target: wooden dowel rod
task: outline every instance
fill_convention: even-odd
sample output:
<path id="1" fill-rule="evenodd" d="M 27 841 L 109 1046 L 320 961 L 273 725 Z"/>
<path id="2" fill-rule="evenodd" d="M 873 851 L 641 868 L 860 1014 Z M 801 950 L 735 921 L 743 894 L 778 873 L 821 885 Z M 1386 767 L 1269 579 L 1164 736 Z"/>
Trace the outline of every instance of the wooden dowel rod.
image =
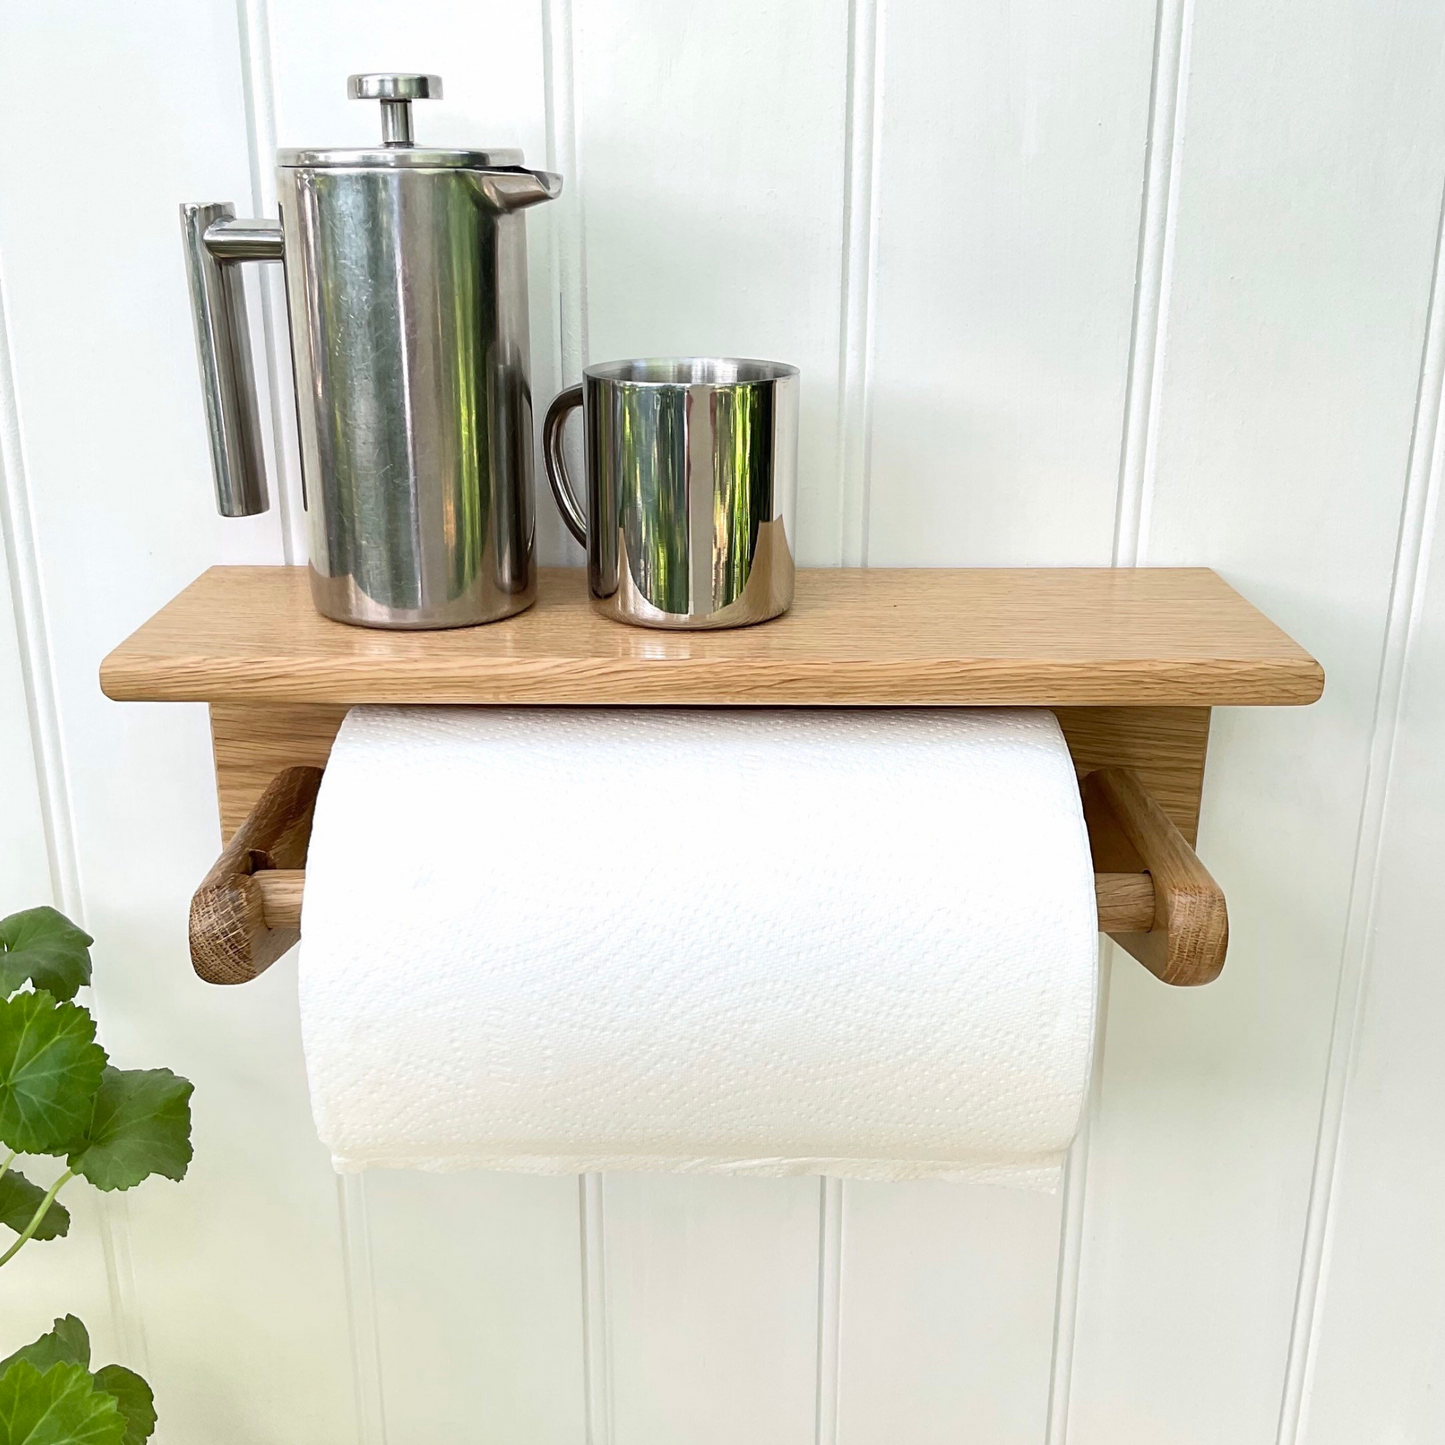
<path id="1" fill-rule="evenodd" d="M 1095 889 L 1100 932 L 1107 933 L 1147 932 L 1153 927 L 1155 915 L 1155 892 L 1152 877 L 1147 873 L 1095 873 Z"/>
<path id="2" fill-rule="evenodd" d="M 1098 873 L 1094 876 L 1100 932 L 1146 932 L 1153 926 L 1155 901 L 1153 881 L 1147 873 Z M 251 875 L 260 891 L 266 925 L 273 929 L 299 929 L 305 878 L 305 870 L 264 870 Z"/>
<path id="3" fill-rule="evenodd" d="M 299 928 L 305 880 L 305 870 L 266 870 L 252 875 L 261 895 L 264 915 L 269 928 Z"/>

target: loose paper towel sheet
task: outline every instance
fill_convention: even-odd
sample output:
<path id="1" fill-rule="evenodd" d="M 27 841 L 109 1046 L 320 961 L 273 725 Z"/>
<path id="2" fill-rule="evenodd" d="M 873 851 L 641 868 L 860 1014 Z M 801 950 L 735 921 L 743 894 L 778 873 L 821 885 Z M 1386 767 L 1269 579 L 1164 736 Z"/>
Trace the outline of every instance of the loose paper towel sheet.
<path id="1" fill-rule="evenodd" d="M 1071 759 L 1052 713 L 1029 710 L 539 709 L 355 708 L 344 723 L 324 776 L 308 858 L 300 974 L 302 1024 L 315 1119 L 340 1171 L 376 1166 L 564 1172 L 616 1169 L 989 1180 L 1052 1189 L 1079 1119 L 1091 1064 L 1098 940 L 1091 860 Z"/>

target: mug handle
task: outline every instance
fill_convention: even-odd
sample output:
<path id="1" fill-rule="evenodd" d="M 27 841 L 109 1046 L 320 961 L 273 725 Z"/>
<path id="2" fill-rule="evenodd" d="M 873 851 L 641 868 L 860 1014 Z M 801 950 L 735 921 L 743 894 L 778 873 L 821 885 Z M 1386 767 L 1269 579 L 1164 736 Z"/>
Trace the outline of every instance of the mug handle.
<path id="1" fill-rule="evenodd" d="M 543 427 L 544 459 L 553 495 L 566 526 L 576 540 L 585 548 L 588 544 L 585 513 L 578 502 L 567 469 L 563 449 L 563 431 L 566 420 L 572 410 L 582 405 L 584 389 L 577 384 L 560 392 L 548 408 Z"/>

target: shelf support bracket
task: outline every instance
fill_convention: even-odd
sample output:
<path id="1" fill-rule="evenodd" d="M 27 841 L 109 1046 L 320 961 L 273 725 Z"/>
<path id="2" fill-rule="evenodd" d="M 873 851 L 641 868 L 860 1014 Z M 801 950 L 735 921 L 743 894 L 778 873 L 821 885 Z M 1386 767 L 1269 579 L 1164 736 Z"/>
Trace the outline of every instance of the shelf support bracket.
<path id="1" fill-rule="evenodd" d="M 323 770 L 317 767 L 291 767 L 277 774 L 227 844 L 192 899 L 189 918 L 189 951 L 195 972 L 207 982 L 222 984 L 244 983 L 260 974 L 300 940 L 299 906 L 294 920 L 281 921 L 268 914 L 257 876 L 271 871 L 304 869 L 309 844 L 313 814 Z"/>
<path id="2" fill-rule="evenodd" d="M 1225 896 L 1181 833 L 1130 768 L 1105 768 L 1087 774 L 1083 786 L 1084 807 L 1096 871 L 1146 872 L 1153 882 L 1153 920 L 1147 931 L 1111 930 L 1109 935 L 1164 983 L 1188 987 L 1211 982 L 1223 968 L 1229 938 Z"/>

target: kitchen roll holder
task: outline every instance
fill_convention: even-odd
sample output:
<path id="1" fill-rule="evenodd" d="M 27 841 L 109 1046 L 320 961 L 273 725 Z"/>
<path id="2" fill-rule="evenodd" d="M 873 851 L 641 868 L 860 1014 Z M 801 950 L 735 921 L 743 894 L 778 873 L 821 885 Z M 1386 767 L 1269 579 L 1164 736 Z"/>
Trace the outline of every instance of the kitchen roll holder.
<path id="1" fill-rule="evenodd" d="M 645 633 L 596 616 L 582 573 L 543 568 L 535 608 L 489 627 L 425 633 L 369 632 L 328 622 L 311 607 L 305 568 L 219 566 L 197 579 L 104 660 L 100 684 L 112 700 L 208 703 L 224 849 L 192 901 L 191 956 L 202 979 L 233 984 L 255 977 L 298 940 L 312 808 L 334 738 L 352 705 L 772 707 L 1048 707 L 1056 713 L 1080 781 L 1096 879 L 1100 927 L 1168 984 L 1208 983 L 1223 965 L 1228 931 L 1224 896 L 1194 852 L 1212 707 L 1307 706 L 1323 692 L 1320 663 L 1208 569 L 804 569 L 791 613 L 759 627 L 707 633 Z"/>
<path id="2" fill-rule="evenodd" d="M 1167 985 L 1196 985 L 1212 981 L 1223 967 L 1228 935 L 1225 896 L 1181 833 L 1130 768 L 1104 768 L 1088 773 L 1082 781 L 1085 817 L 1094 861 L 1099 926 Z M 305 862 L 322 768 L 302 765 L 278 772 L 222 851 L 191 900 L 189 927 L 190 956 L 197 975 L 209 983 L 234 984 L 255 978 L 299 941 Z"/>

